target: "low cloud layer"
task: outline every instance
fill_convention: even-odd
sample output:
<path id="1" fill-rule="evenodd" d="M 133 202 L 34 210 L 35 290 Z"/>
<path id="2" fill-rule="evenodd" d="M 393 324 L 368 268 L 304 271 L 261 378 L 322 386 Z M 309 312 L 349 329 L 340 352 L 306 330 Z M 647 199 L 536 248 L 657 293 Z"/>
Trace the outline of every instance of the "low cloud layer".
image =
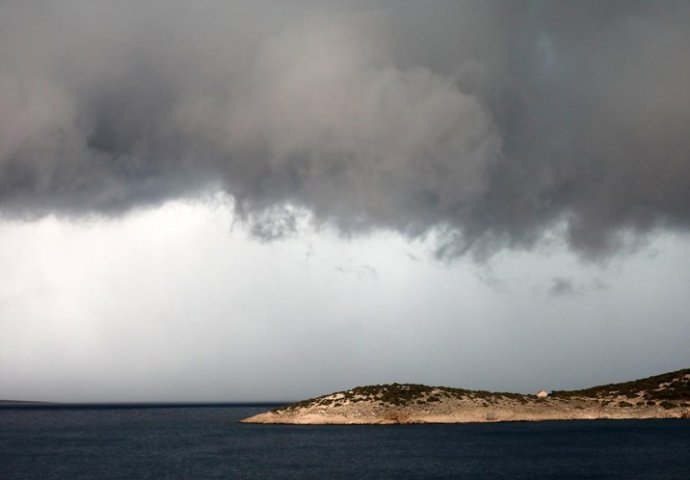
<path id="1" fill-rule="evenodd" d="M 316 222 L 334 225 L 346 233 L 385 228 L 416 236 L 436 231 L 439 255 L 484 254 L 506 247 L 529 247 L 556 225 L 566 225 L 567 242 L 582 255 L 595 257 L 611 253 L 655 229 L 687 229 L 690 224 L 690 97 L 686 92 L 690 69 L 690 5 L 686 2 L 527 2 L 299 1 L 221 2 L 64 0 L 43 2 L 8 0 L 0 1 L 0 208 L 5 216 L 35 218 L 45 214 L 112 214 L 220 187 L 235 199 L 238 211 L 253 224 L 254 234 L 272 239 L 294 226 L 293 211 L 308 210 Z"/>

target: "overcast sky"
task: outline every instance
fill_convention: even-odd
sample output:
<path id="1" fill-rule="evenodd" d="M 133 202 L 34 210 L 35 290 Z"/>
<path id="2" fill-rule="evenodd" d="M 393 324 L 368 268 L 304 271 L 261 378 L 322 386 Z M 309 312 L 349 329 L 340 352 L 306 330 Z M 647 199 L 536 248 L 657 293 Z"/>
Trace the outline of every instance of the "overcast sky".
<path id="1" fill-rule="evenodd" d="M 690 366 L 690 235 L 690 94 L 690 2 L 429 1 L 214 1 L 0 0 L 0 398 L 64 401 L 228 401 L 294 399 L 368 383 L 411 382 L 514 391 L 573 388 L 625 380 Z"/>

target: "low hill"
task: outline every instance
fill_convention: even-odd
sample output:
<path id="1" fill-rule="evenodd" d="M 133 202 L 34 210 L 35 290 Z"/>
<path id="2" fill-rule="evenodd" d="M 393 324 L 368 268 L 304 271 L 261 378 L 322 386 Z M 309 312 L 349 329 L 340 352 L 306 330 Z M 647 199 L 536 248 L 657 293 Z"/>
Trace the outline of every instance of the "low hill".
<path id="1" fill-rule="evenodd" d="M 630 382 L 606 385 L 571 391 L 555 391 L 544 397 L 514 393 L 481 391 L 413 384 L 398 384 L 363 386 L 306 400 L 251 417 L 241 422 L 248 423 L 317 424 L 382 424 L 405 423 L 455 423 L 474 422 L 591 419 L 690 418 L 690 368 Z"/>

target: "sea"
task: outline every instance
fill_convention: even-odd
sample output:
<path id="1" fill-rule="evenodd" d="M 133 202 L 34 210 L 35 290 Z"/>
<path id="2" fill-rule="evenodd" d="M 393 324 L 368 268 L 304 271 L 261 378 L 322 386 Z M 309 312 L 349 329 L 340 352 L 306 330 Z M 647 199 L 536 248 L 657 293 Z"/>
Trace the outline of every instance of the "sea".
<path id="1" fill-rule="evenodd" d="M 690 420 L 590 421 L 493 423 L 487 424 L 360 426 L 295 426 L 238 424 L 238 420 L 265 410 L 267 406 L 230 405 L 214 406 L 129 405 L 119 406 L 91 405 L 66 408 L 0 408 L 0 480 L 54 479 L 360 479 L 690 479 Z"/>

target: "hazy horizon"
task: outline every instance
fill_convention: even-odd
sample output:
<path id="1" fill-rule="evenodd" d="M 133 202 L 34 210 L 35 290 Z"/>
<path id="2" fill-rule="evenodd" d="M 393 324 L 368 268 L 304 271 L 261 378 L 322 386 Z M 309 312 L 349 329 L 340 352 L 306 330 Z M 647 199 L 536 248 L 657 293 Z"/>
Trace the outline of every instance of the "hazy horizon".
<path id="1" fill-rule="evenodd" d="M 3 403 L 12 404 L 17 404 L 57 406 L 100 406 L 117 405 L 126 406 L 203 406 L 226 405 L 283 405 L 287 403 L 299 402 L 307 399 L 307 396 L 297 398 L 277 398 L 258 400 L 248 399 L 235 401 L 225 400 L 205 400 L 201 399 L 189 400 L 182 399 L 172 400 L 159 399 L 153 400 L 129 400 L 111 401 L 104 399 L 93 401 L 46 401 L 38 399 L 0 399 L 0 407 Z M 561 390 L 578 390 L 605 385 L 603 384 L 578 386 Z M 464 388 L 460 385 L 429 385 L 435 387 Z M 622 382 L 609 382 L 616 383 L 638 380 L 644 377 L 620 380 Z M 525 392 L 509 392 L 511 393 L 536 394 L 536 391 Z M 315 396 L 326 395 L 335 391 L 317 393 Z M 352 387 L 341 391 L 349 390 L 353 388 L 366 386 L 368 385 L 353 385 Z M 664 371 L 649 376 L 661 375 L 673 371 Z M 410 382 L 392 382 L 390 383 L 404 384 Z M 687 370 L 685 367 L 677 370 Z M 503 390 L 495 390 L 499 392 L 506 392 Z"/>

